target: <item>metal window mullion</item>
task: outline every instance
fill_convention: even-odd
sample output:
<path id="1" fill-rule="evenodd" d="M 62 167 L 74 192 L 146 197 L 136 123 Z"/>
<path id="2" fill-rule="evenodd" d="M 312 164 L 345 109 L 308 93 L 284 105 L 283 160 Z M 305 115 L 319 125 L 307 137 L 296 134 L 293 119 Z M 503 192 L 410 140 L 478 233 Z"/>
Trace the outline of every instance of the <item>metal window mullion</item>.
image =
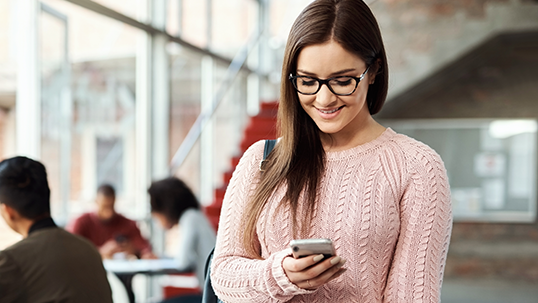
<path id="1" fill-rule="evenodd" d="M 178 18 L 178 33 L 179 37 L 182 33 L 183 31 L 183 11 L 184 13 L 183 6 L 183 0 L 177 0 L 178 2 L 178 12 L 177 10 Z"/>
<path id="2" fill-rule="evenodd" d="M 141 218 L 146 216 L 147 212 L 147 196 L 146 191 L 151 179 L 151 119 L 152 115 L 151 106 L 151 95 L 152 91 L 151 82 L 153 70 L 151 57 L 152 55 L 152 49 L 151 45 L 153 38 L 150 34 L 145 32 L 140 35 L 136 59 L 136 122 L 135 127 L 136 139 L 136 162 L 137 168 L 136 179 L 136 188 L 132 189 L 136 192 L 136 199 L 137 217 Z"/>
<path id="3" fill-rule="evenodd" d="M 60 154 L 61 156 L 61 172 L 60 177 L 63 214 L 66 223 L 69 215 L 69 205 L 71 189 L 71 160 L 72 138 L 72 128 L 73 102 L 71 90 L 71 69 L 69 57 L 69 25 L 67 16 L 58 13 L 54 15 L 64 21 L 64 56 L 62 66 L 64 78 L 64 87 L 60 96 L 61 100 L 62 126 Z"/>
<path id="4" fill-rule="evenodd" d="M 18 10 L 18 38 L 17 42 L 18 50 L 18 63 L 16 109 L 16 151 L 18 155 L 24 155 L 36 159 L 41 159 L 41 95 L 39 45 L 38 25 L 39 21 L 39 2 L 36 0 L 17 0 Z"/>
<path id="5" fill-rule="evenodd" d="M 206 31 L 207 39 L 207 49 L 211 49 L 212 47 L 212 40 L 213 20 L 212 16 L 213 12 L 213 1 L 211 0 L 206 0 L 206 12 L 207 32 Z"/>
<path id="6" fill-rule="evenodd" d="M 170 78 L 168 54 L 166 50 L 166 44 L 169 42 L 165 35 L 155 34 L 152 39 L 151 46 L 152 73 L 150 78 L 152 89 L 152 100 L 151 104 L 152 110 L 151 147 L 151 160 L 152 158 L 151 176 L 152 180 L 158 180 L 169 176 L 169 143 L 170 111 Z M 152 4 L 152 25 L 159 28 L 164 28 L 166 24 L 166 0 L 154 0 Z M 164 231 L 159 228 L 154 228 L 155 222 L 150 222 L 152 237 L 152 244 L 156 252 L 163 253 L 165 248 L 165 242 Z M 154 294 L 158 292 L 158 288 L 152 287 L 149 293 Z"/>
<path id="7" fill-rule="evenodd" d="M 40 3 L 40 10 L 57 19 L 63 24 L 64 28 L 63 36 L 64 40 L 62 68 L 63 83 L 63 87 L 60 93 L 60 124 L 61 128 L 60 143 L 60 188 L 61 206 L 62 210 L 60 218 L 56 218 L 61 224 L 66 223 L 69 215 L 69 208 L 71 177 L 71 143 L 72 108 L 72 97 L 70 84 L 71 76 L 71 71 L 69 57 L 69 30 L 68 17 L 60 12 L 44 3 Z"/>
<path id="8" fill-rule="evenodd" d="M 213 198 L 213 177 L 214 159 L 213 154 L 214 148 L 214 129 L 215 125 L 213 116 L 207 123 L 203 129 L 201 134 L 200 163 L 200 200 L 202 205 L 207 205 L 211 203 Z M 211 57 L 206 56 L 202 58 L 201 65 L 201 106 L 202 112 L 207 112 L 212 110 L 215 104 L 214 93 L 215 70 L 214 61 Z"/>
<path id="9" fill-rule="evenodd" d="M 271 57 L 272 52 L 267 42 L 270 40 L 270 19 L 269 0 L 259 0 L 258 5 L 258 31 L 261 36 L 258 53 L 258 58 L 257 75 L 261 75 L 268 74 L 272 71 L 274 64 L 272 56 Z M 263 83 L 269 79 L 263 77 L 259 77 L 258 103 L 262 101 L 266 96 L 274 94 L 274 87 L 268 87 Z M 266 90 L 270 90 L 270 93 Z"/>
<path id="10" fill-rule="evenodd" d="M 152 83 L 152 108 L 153 112 L 152 135 L 152 157 L 153 161 L 152 166 L 152 179 L 158 179 L 169 176 L 169 143 L 170 99 L 170 81 L 169 60 L 166 48 L 168 41 L 167 37 L 161 34 L 154 34 L 152 42 L 152 66 L 153 70 L 151 79 Z M 167 5 L 166 0 L 153 0 L 152 26 L 164 30 L 166 23 Z"/>

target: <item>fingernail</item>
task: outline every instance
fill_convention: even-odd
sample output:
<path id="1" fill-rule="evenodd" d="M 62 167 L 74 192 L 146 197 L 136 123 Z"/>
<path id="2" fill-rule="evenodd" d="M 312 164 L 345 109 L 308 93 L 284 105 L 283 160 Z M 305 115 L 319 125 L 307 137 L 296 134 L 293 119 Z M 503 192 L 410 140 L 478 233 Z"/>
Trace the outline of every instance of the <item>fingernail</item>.
<path id="1" fill-rule="evenodd" d="M 341 261 L 341 257 L 338 256 L 334 258 L 329 262 L 334 265 L 340 262 Z"/>
<path id="2" fill-rule="evenodd" d="M 318 262 L 322 260 L 324 257 L 324 255 L 322 254 L 315 256 L 313 259 L 314 262 Z"/>
<path id="3" fill-rule="evenodd" d="M 342 266 L 347 262 L 347 260 L 342 258 L 341 262 L 340 263 L 341 267 Z"/>

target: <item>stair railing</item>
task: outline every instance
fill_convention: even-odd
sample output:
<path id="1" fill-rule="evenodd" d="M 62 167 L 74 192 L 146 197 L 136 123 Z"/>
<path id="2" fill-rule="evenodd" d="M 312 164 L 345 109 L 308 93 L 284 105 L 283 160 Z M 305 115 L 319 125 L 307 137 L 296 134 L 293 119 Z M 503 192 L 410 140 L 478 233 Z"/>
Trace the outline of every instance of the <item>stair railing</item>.
<path id="1" fill-rule="evenodd" d="M 182 143 L 175 153 L 171 161 L 170 168 L 170 175 L 174 175 L 179 168 L 183 163 L 199 138 L 206 125 L 210 122 L 219 106 L 243 67 L 252 51 L 260 41 L 260 40 L 264 33 L 260 31 L 256 31 L 242 47 L 235 56 L 227 69 L 223 80 L 214 96 L 211 106 L 202 111 L 193 124 Z"/>

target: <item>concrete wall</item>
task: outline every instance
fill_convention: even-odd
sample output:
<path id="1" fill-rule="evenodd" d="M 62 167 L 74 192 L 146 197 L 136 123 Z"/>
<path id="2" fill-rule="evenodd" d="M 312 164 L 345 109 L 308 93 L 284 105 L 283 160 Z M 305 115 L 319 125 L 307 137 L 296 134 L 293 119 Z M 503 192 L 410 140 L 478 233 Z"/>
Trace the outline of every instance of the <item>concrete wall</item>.
<path id="1" fill-rule="evenodd" d="M 408 88 L 420 82 L 436 71 L 451 64 L 455 60 L 487 39 L 501 32 L 512 31 L 518 31 L 538 28 L 538 2 L 527 0 L 456 0 L 452 1 L 436 0 L 379 0 L 372 3 L 371 7 L 378 20 L 383 36 L 388 55 L 390 76 L 389 99 L 403 92 Z"/>

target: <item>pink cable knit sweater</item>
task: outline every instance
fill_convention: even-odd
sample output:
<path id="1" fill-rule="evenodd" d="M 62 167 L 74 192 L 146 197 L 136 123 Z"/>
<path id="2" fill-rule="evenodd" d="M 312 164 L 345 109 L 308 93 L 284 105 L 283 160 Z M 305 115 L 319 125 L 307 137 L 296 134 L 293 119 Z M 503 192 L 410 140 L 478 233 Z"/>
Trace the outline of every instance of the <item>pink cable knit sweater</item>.
<path id="1" fill-rule="evenodd" d="M 314 291 L 304 290 L 290 282 L 282 268 L 282 260 L 291 253 L 289 249 L 291 222 L 289 211 L 277 211 L 276 207 L 284 193 L 283 189 L 277 190 L 264 211 L 256 228 L 263 260 L 247 259 L 242 243 L 243 228 L 241 221 L 248 196 L 252 193 L 259 175 L 258 167 L 263 155 L 263 141 L 258 142 L 251 146 L 242 158 L 233 175 L 224 199 L 211 275 L 213 287 L 219 298 L 225 302 L 362 302 L 439 302 L 442 279 L 452 224 L 449 187 L 443 162 L 431 148 L 415 140 L 388 129 L 374 141 L 344 151 L 327 153 L 327 163 L 319 191 L 319 200 L 310 233 L 310 238 L 332 238 L 338 254 L 347 260 L 345 273 Z"/>

